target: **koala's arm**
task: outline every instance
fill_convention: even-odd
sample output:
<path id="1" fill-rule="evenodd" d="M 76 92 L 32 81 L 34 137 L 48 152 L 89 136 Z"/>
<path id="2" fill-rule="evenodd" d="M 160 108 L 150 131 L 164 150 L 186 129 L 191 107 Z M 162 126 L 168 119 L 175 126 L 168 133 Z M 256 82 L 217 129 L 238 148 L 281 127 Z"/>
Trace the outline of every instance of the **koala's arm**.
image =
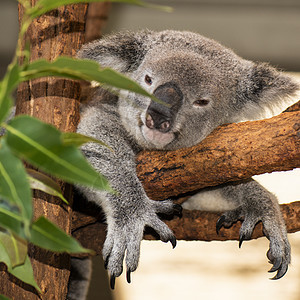
<path id="1" fill-rule="evenodd" d="M 241 246 L 243 241 L 251 239 L 252 233 L 256 224 L 261 221 L 263 225 L 263 232 L 269 240 L 270 244 L 267 256 L 269 260 L 273 265 L 269 272 L 277 272 L 273 279 L 280 279 L 286 272 L 291 259 L 291 252 L 290 245 L 288 241 L 285 223 L 281 214 L 278 202 L 276 197 L 253 179 L 236 183 L 228 183 L 217 187 L 205 189 L 201 192 L 190 199 L 183 207 L 189 209 L 205 209 L 219 211 L 226 211 L 217 222 L 217 232 L 222 226 L 229 227 L 235 222 L 239 220 L 243 220 L 240 230 L 240 241 L 239 246 Z M 206 203 L 211 206 L 209 208 Z"/>
<path id="2" fill-rule="evenodd" d="M 126 252 L 127 281 L 130 281 L 130 273 L 134 271 L 137 267 L 139 258 L 140 244 L 142 239 L 145 226 L 152 227 L 159 235 L 161 240 L 165 242 L 171 241 L 173 248 L 176 244 L 176 240 L 171 230 L 158 218 L 157 213 L 173 213 L 178 207 L 168 200 L 159 202 L 150 200 L 147 196 L 136 174 L 135 157 L 134 145 L 124 128 L 119 123 L 117 112 L 110 108 L 110 105 L 103 105 L 101 109 L 95 107 L 91 107 L 83 114 L 78 128 L 78 132 L 90 135 L 108 144 L 111 149 L 95 144 L 87 144 L 82 149 L 85 155 L 95 169 L 105 176 L 109 181 L 112 187 L 116 191 L 115 195 L 89 188 L 80 188 L 88 200 L 94 202 L 102 207 L 106 216 L 107 226 L 107 236 L 103 248 L 103 256 L 105 264 L 111 275 L 111 287 L 114 287 L 115 278 L 122 273 L 123 261 Z"/>

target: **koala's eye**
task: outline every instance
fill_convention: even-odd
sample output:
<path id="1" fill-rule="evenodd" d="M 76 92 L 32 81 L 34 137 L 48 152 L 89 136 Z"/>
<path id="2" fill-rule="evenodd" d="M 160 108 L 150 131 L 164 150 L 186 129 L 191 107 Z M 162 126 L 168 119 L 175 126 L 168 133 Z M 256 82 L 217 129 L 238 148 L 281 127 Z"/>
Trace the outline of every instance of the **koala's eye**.
<path id="1" fill-rule="evenodd" d="M 193 105 L 196 107 L 203 107 L 209 104 L 210 101 L 206 99 L 199 99 L 195 101 L 194 100 Z"/>
<path id="2" fill-rule="evenodd" d="M 149 85 L 153 84 L 152 83 L 152 80 L 150 76 L 146 75 L 145 78 L 145 82 Z"/>

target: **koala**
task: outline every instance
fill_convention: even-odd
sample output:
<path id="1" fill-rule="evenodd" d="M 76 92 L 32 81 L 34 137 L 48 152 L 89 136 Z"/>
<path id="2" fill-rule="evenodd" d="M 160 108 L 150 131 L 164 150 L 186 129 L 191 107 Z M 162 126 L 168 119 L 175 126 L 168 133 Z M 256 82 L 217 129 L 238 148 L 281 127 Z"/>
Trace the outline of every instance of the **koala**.
<path id="1" fill-rule="evenodd" d="M 100 206 L 105 214 L 107 225 L 107 234 L 103 249 L 103 257 L 110 276 L 110 286 L 114 289 L 116 277 L 120 276 L 123 270 L 123 259 L 126 264 L 127 282 L 131 281 L 130 274 L 137 269 L 140 252 L 140 245 L 145 227 L 153 228 L 163 242 L 170 242 L 174 248 L 177 241 L 173 233 L 158 216 L 159 213 L 170 214 L 180 214 L 182 208 L 169 200 L 157 201 L 150 200 L 136 174 L 135 156 L 143 149 L 173 150 L 192 146 L 199 143 L 219 125 L 227 123 L 258 119 L 295 95 L 299 89 L 299 85 L 287 76 L 265 63 L 256 63 L 241 58 L 231 50 L 212 40 L 195 33 L 167 30 L 161 32 L 147 31 L 117 33 L 85 45 L 78 53 L 79 58 L 97 61 L 103 67 L 109 67 L 126 75 L 160 100 L 159 102 L 129 91 L 110 91 L 99 87 L 82 112 L 77 132 L 99 139 L 109 145 L 111 149 L 94 143 L 88 143 L 82 147 L 82 151 L 93 167 L 107 178 L 117 193 L 113 194 L 86 187 L 77 187 L 86 198 Z M 218 230 L 223 226 L 227 227 L 239 220 L 243 220 L 240 232 L 240 244 L 250 238 L 255 225 L 260 220 L 263 224 L 264 232 L 270 243 L 267 256 L 272 266 L 270 272 L 277 272 L 273 279 L 280 279 L 286 272 L 291 259 L 291 252 L 284 221 L 281 215 L 277 198 L 252 179 L 240 182 L 229 183 L 204 191 L 212 196 L 210 200 L 213 206 L 214 199 L 228 203 L 230 208 L 222 216 L 216 225 Z"/>

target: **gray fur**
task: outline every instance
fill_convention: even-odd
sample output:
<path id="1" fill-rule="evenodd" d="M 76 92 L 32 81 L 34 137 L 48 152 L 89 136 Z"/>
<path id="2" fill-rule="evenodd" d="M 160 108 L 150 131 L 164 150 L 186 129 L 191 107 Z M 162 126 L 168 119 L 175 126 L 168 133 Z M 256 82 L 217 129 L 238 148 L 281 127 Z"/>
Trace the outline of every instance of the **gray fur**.
<path id="1" fill-rule="evenodd" d="M 82 300 L 86 299 L 87 294 L 92 271 L 91 262 L 91 258 L 80 258 L 72 257 L 71 260 L 71 271 L 69 281 L 68 289 L 67 300 Z"/>
<path id="2" fill-rule="evenodd" d="M 231 51 L 214 41 L 191 32 L 165 31 L 161 32 L 143 31 L 136 33 L 128 32 L 112 35 L 84 46 L 77 56 L 81 58 L 96 60 L 100 65 L 110 67 L 124 73 L 170 106 L 159 105 L 148 98 L 126 91 L 121 91 L 118 97 L 99 89 L 92 101 L 83 111 L 77 132 L 94 137 L 108 144 L 113 150 L 94 144 L 86 144 L 82 149 L 88 159 L 97 170 L 107 177 L 118 194 L 114 195 L 88 188 L 79 187 L 87 198 L 101 206 L 105 213 L 108 226 L 106 239 L 103 250 L 103 255 L 114 284 L 114 278 L 122 274 L 124 255 L 128 272 L 136 270 L 139 258 L 140 244 L 145 226 L 150 226 L 159 234 L 162 241 L 170 241 L 174 245 L 175 238 L 172 232 L 157 216 L 158 212 L 173 213 L 174 205 L 168 200 L 157 202 L 148 198 L 136 174 L 135 155 L 142 149 L 156 149 L 171 150 L 191 146 L 200 142 L 220 124 L 260 118 L 266 110 L 271 110 L 282 103 L 283 99 L 294 95 L 299 88 L 290 78 L 266 64 L 255 63 L 241 58 Z M 275 198 L 253 180 L 234 185 L 226 185 L 221 188 L 222 197 L 228 201 L 233 201 L 238 207 L 231 213 L 225 212 L 224 225 L 228 225 L 240 218 L 244 218 L 241 234 L 243 238 L 250 238 L 254 225 L 261 220 L 270 242 L 269 259 L 273 262 L 280 260 L 279 275 L 283 272 L 290 261 L 290 251 L 284 224 Z M 99 100 L 104 95 L 105 100 Z"/>

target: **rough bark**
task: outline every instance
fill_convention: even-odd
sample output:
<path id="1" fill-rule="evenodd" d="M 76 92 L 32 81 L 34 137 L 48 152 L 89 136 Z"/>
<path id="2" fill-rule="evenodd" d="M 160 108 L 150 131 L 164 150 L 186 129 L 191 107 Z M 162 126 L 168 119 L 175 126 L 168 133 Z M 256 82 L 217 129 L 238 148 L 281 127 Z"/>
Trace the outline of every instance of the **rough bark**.
<path id="1" fill-rule="evenodd" d="M 233 227 L 226 229 L 222 227 L 218 235 L 216 232 L 216 223 L 221 214 L 222 213 L 183 210 L 183 216 L 180 218 L 176 217 L 171 220 L 166 220 L 165 222 L 174 233 L 178 240 L 192 240 L 211 241 L 216 240 L 220 241 L 231 240 L 239 240 L 240 221 L 232 226 Z M 87 215 L 81 212 L 75 212 L 73 215 L 73 236 L 79 240 L 86 247 L 94 250 L 96 254 L 101 255 L 102 247 L 106 233 L 106 225 L 95 216 Z M 300 230 L 300 200 L 289 204 L 282 204 L 280 208 L 286 223 L 288 232 L 292 233 Z M 253 239 L 258 238 L 263 236 L 262 227 L 261 222 L 256 226 L 252 236 Z M 148 231 L 143 237 L 148 240 L 158 239 L 158 236 L 154 232 Z"/>
<path id="2" fill-rule="evenodd" d="M 217 185 L 229 181 L 235 181 L 248 178 L 254 175 L 268 172 L 289 170 L 300 167 L 300 111 L 282 113 L 275 117 L 264 120 L 224 125 L 218 128 L 199 144 L 191 148 L 174 151 L 146 151 L 139 154 L 137 158 L 137 173 L 148 195 L 153 199 L 159 200 L 197 190 L 204 187 Z"/>
<path id="3" fill-rule="evenodd" d="M 286 112 L 299 111 L 300 109 L 300 101 L 297 102 L 291 106 L 287 108 L 284 112 Z"/>
<path id="4" fill-rule="evenodd" d="M 54 125 L 62 131 L 75 131 L 79 118 L 79 104 L 80 88 L 79 83 L 74 81 L 54 78 L 40 78 L 19 85 L 17 104 L 17 114 L 27 114 L 38 118 L 46 122 Z M 62 55 L 73 56 L 84 41 L 85 20 L 87 9 L 87 4 L 80 4 L 60 8 L 38 18 L 33 21 L 26 35 L 31 45 L 31 60 L 42 58 L 52 60 Z M 35 278 L 42 291 L 42 296 L 37 295 L 34 289 L 10 276 L 2 271 L 0 276 L 0 293 L 14 299 L 65 299 L 66 296 L 70 265 L 70 256 L 65 254 L 54 254 L 31 245 L 29 249 L 29 254 L 33 267 Z M 43 214 L 66 232 L 70 232 L 71 226 L 71 209 L 56 198 L 40 192 L 35 192 L 33 205 L 34 209 L 34 219 Z M 72 200 L 71 187 L 61 182 L 62 189 L 67 199 Z M 23 8 L 19 6 L 19 19 L 22 23 Z M 38 0 L 32 0 L 33 6 Z"/>

